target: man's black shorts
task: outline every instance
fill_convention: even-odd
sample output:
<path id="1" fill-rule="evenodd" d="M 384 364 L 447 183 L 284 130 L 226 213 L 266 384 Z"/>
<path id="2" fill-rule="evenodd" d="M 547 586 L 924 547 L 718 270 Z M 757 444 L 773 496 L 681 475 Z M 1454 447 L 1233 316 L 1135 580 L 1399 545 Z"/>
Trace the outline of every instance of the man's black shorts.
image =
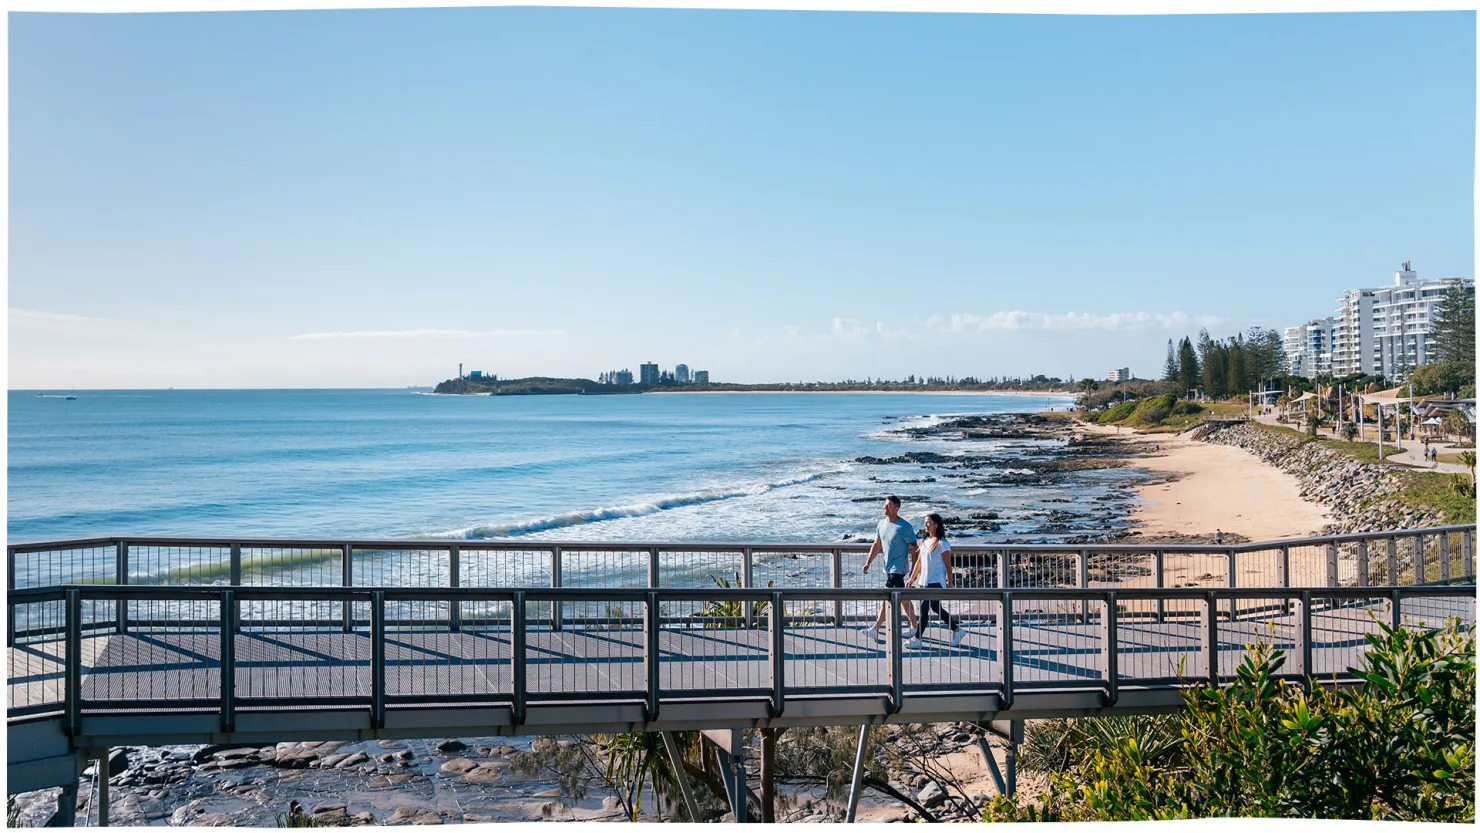
<path id="1" fill-rule="evenodd" d="M 894 588 L 904 588 L 906 576 L 902 574 L 887 573 L 885 589 Z"/>

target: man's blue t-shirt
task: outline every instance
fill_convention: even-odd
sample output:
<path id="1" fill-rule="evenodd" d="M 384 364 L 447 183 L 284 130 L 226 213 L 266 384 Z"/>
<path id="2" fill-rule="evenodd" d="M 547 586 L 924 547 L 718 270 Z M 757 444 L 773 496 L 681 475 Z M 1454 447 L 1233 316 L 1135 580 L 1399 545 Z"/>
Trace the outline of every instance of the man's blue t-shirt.
<path id="1" fill-rule="evenodd" d="M 886 560 L 886 572 L 902 575 L 907 575 L 909 568 L 908 554 L 910 545 L 916 543 L 916 533 L 912 526 L 901 517 L 892 522 L 885 518 L 879 522 L 877 532 Z"/>

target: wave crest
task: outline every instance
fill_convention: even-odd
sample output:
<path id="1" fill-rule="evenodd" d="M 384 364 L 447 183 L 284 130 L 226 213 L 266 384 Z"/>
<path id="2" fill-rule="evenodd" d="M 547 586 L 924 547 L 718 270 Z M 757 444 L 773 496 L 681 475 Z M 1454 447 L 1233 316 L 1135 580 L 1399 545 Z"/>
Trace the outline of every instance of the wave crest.
<path id="1" fill-rule="evenodd" d="M 523 522 L 483 525 L 425 536 L 430 538 L 477 539 L 515 537 L 555 529 L 577 526 L 609 520 L 644 516 L 674 509 L 737 498 L 755 496 L 779 489 L 811 482 L 845 471 L 847 466 L 773 482 L 732 489 L 710 490 L 678 495 L 665 496 L 651 501 L 571 512 Z"/>

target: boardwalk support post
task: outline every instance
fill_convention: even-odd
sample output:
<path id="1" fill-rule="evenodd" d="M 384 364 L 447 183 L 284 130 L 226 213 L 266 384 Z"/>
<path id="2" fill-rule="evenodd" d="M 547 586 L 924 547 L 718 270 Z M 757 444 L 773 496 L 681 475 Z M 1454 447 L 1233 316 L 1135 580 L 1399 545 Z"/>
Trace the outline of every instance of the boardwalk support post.
<path id="1" fill-rule="evenodd" d="M 1314 678 L 1313 655 L 1312 599 L 1310 591 L 1301 591 L 1299 600 L 1294 603 L 1296 608 L 1295 613 L 1297 619 L 1295 623 L 1295 649 L 1293 653 L 1295 672 L 1300 676 L 1300 682 L 1309 688 Z"/>
<path id="2" fill-rule="evenodd" d="M 686 771 L 683 764 L 683 759 L 676 742 L 670 732 L 660 732 L 666 750 L 673 770 L 673 776 L 679 787 L 684 807 L 690 822 L 697 822 L 701 821 L 697 804 L 693 796 Z"/>
<path id="3" fill-rule="evenodd" d="M 1118 701 L 1119 696 L 1118 683 L 1119 678 L 1117 637 L 1118 605 L 1116 595 L 1112 590 L 1105 599 L 1101 624 L 1101 642 L 1104 655 L 1104 665 L 1106 677 L 1106 694 L 1107 706 L 1114 706 Z"/>
<path id="4" fill-rule="evenodd" d="M 1006 797 L 1007 793 L 1006 782 L 991 750 L 991 746 L 985 737 L 978 737 L 976 741 L 980 752 L 988 768 L 998 794 Z"/>
<path id="5" fill-rule="evenodd" d="M 129 577 L 129 545 L 127 541 L 119 541 L 115 546 L 116 556 L 117 584 L 121 586 L 127 586 Z M 116 632 L 124 635 L 128 630 L 128 603 L 126 599 L 120 598 L 115 602 L 117 615 Z"/>
<path id="6" fill-rule="evenodd" d="M 1154 552 L 1153 563 L 1155 587 L 1161 590 L 1165 585 L 1165 552 L 1159 549 Z M 1165 600 L 1157 599 L 1155 603 L 1155 623 L 1161 623 L 1165 622 Z"/>
<path id="7" fill-rule="evenodd" d="M 747 788 L 744 764 L 744 748 L 742 744 L 742 729 L 731 730 L 702 730 L 702 735 L 715 746 L 719 756 L 721 773 L 729 802 L 737 823 L 745 823 L 749 821 L 746 807 Z"/>
<path id="8" fill-rule="evenodd" d="M 523 725 L 526 717 L 527 685 L 527 613 L 524 591 L 515 591 L 511 603 L 511 675 L 512 719 L 516 727 Z"/>
<path id="9" fill-rule="evenodd" d="M 371 603 L 371 640 L 372 656 L 371 660 L 372 704 L 371 724 L 374 729 L 383 729 L 385 724 L 385 660 L 385 606 L 384 591 L 373 591 Z"/>
<path id="10" fill-rule="evenodd" d="M 223 733 L 234 733 L 235 705 L 234 701 L 235 685 L 235 642 L 237 607 L 233 590 L 227 590 L 222 593 L 220 613 L 220 695 L 221 705 L 220 726 Z"/>
<path id="11" fill-rule="evenodd" d="M 1012 599 L 1010 592 L 1004 592 L 1001 597 L 998 633 L 998 658 L 1001 671 L 1000 692 L 1001 709 L 1009 709 L 1013 702 L 1014 668 Z"/>
<path id="12" fill-rule="evenodd" d="M 889 684 L 890 688 L 889 701 L 886 705 L 886 711 L 890 714 L 898 713 L 902 709 L 903 689 L 903 641 L 901 633 L 901 600 L 899 591 L 892 591 L 889 597 L 889 631 L 887 647 Z"/>
<path id="13" fill-rule="evenodd" d="M 868 739 L 871 728 L 871 724 L 861 724 L 859 733 L 859 737 L 852 776 L 845 821 L 850 824 L 855 821 L 858 803 L 861 795 Z"/>
<path id="14" fill-rule="evenodd" d="M 110 803 L 110 786 L 109 782 L 111 775 L 109 764 L 110 750 L 107 746 L 93 749 L 95 764 L 95 770 L 98 787 L 97 795 L 98 827 L 109 827 Z"/>
<path id="15" fill-rule="evenodd" d="M 1208 684 L 1215 689 L 1219 683 L 1218 638 L 1218 608 L 1216 596 L 1211 590 L 1206 595 L 1203 601 L 1203 617 L 1202 650 L 1205 662 Z"/>
<path id="16" fill-rule="evenodd" d="M 783 714 L 785 707 L 785 657 L 785 603 L 782 591 L 773 591 L 771 594 L 768 619 L 771 687 L 772 693 L 769 711 L 772 718 L 779 717 Z"/>
<path id="17" fill-rule="evenodd" d="M 81 605 L 80 590 L 74 588 L 66 590 L 66 615 L 65 627 L 66 649 L 64 673 L 66 724 L 68 734 L 73 737 L 80 735 L 81 663 Z"/>
<path id="18" fill-rule="evenodd" d="M 658 594 L 651 590 L 646 594 L 644 625 L 645 646 L 644 655 L 644 666 L 646 681 L 645 721 L 650 722 L 657 720 L 660 705 L 659 640 L 659 630 L 660 626 Z"/>
<path id="19" fill-rule="evenodd" d="M 76 827 L 76 808 L 78 797 L 78 784 L 75 780 L 62 786 L 58 801 L 57 811 L 47 825 L 49 827 L 60 827 L 69 828 Z"/>

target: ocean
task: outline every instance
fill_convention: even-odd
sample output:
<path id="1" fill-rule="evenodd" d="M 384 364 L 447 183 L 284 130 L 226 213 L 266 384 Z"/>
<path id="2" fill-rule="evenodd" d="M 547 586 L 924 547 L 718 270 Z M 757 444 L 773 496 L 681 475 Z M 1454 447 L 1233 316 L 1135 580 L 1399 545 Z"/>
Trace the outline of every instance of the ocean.
<path id="1" fill-rule="evenodd" d="M 1070 399 L 1003 395 L 823 394 L 751 394 L 458 397 L 403 390 L 79 391 L 74 401 L 20 390 L 9 393 L 8 534 L 11 541 L 122 535 L 399 538 L 408 537 L 706 541 L 835 541 L 871 533 L 887 493 L 908 494 L 903 514 L 915 522 L 927 511 L 1003 510 L 1004 528 L 981 539 L 1005 539 L 1034 528 L 1027 509 L 1047 497 L 1031 488 L 963 489 L 912 464 L 877 466 L 853 462 L 863 456 L 886 457 L 917 449 L 959 454 L 962 443 L 891 433 L 896 428 L 927 425 L 953 415 L 1040 411 L 1069 404 Z M 972 453 L 1018 454 L 1049 441 L 972 441 Z M 1074 487 L 1077 499 L 1090 500 L 1103 488 L 1090 480 Z"/>

